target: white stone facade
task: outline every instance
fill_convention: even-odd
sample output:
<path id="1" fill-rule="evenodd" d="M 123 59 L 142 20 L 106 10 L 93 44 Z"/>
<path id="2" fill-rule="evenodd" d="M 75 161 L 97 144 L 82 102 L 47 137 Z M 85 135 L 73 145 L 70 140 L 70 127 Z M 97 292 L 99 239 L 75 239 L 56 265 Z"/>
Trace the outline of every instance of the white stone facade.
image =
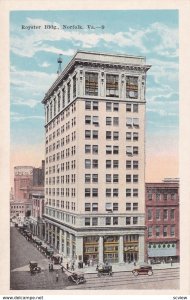
<path id="1" fill-rule="evenodd" d="M 74 57 L 46 94 L 43 100 L 45 111 L 46 121 L 45 125 L 46 131 L 45 219 L 46 223 L 46 240 L 67 258 L 91 263 L 100 261 L 121 262 L 135 260 L 144 261 L 145 199 L 145 175 L 145 96 L 146 74 L 150 66 L 146 65 L 145 58 L 139 57 L 83 52 L 79 50 Z"/>

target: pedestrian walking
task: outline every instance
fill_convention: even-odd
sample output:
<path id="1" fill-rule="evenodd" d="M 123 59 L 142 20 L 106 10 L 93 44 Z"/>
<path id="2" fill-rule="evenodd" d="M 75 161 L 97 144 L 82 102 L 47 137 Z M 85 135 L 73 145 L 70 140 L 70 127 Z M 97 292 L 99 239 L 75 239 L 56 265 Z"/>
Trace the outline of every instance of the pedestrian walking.
<path id="1" fill-rule="evenodd" d="M 64 271 L 63 265 L 61 266 L 62 274 Z"/>
<path id="2" fill-rule="evenodd" d="M 56 281 L 57 283 L 59 279 L 59 275 L 57 271 L 56 276 Z"/>
<path id="3" fill-rule="evenodd" d="M 173 265 L 173 261 L 171 257 L 170 259 L 171 267 Z"/>
<path id="4" fill-rule="evenodd" d="M 66 265 L 67 271 L 69 269 L 69 265 L 67 261 Z"/>
<path id="5" fill-rule="evenodd" d="M 74 271 L 74 263 L 72 263 L 71 270 Z"/>

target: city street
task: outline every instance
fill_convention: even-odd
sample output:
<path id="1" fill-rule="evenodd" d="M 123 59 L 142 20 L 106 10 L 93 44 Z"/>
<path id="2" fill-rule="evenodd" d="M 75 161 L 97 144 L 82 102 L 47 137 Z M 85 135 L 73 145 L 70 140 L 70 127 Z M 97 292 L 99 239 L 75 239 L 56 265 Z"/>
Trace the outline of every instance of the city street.
<path id="1" fill-rule="evenodd" d="M 85 277 L 87 281 L 84 285 L 68 287 L 65 289 L 89 289 L 100 290 L 104 289 L 105 290 L 123 290 L 132 289 L 136 290 L 143 289 L 179 289 L 179 269 L 166 269 L 164 270 L 155 270 L 154 275 L 150 276 L 146 275 L 140 275 L 136 277 L 130 272 L 121 272 L 113 273 L 113 277 L 107 276 L 101 277 L 97 277 L 97 274 L 86 274 Z"/>
<path id="2" fill-rule="evenodd" d="M 65 274 L 59 270 L 59 279 L 56 283 L 56 271 L 52 272 L 49 272 L 49 262 L 32 243 L 27 241 L 19 232 L 15 227 L 11 227 L 11 253 L 10 266 L 11 270 L 10 281 L 10 288 L 13 290 L 35 290 L 42 289 L 51 290 L 55 289 L 60 290 L 60 289 L 71 290 L 79 289 L 92 290 L 111 289 L 115 290 L 136 289 L 179 289 L 179 268 L 171 268 L 168 266 L 164 269 L 154 269 L 154 273 L 152 276 L 144 275 L 140 275 L 136 277 L 129 271 L 114 272 L 112 277 L 109 276 L 97 277 L 97 273 L 88 273 L 88 269 L 84 269 L 85 273 L 86 283 L 79 285 L 73 284 L 69 282 Z M 29 260 L 34 260 L 38 262 L 39 266 L 42 268 L 42 272 L 34 275 L 31 275 L 29 271 Z"/>
<path id="3" fill-rule="evenodd" d="M 11 231 L 10 236 L 11 239 L 10 244 L 11 249 L 10 254 L 10 270 L 11 268 L 10 277 L 10 290 L 33 290 L 44 289 L 48 290 L 59 289 L 63 289 L 70 284 L 67 279 L 66 275 L 59 270 L 59 279 L 56 283 L 56 271 L 49 272 L 49 263 L 45 256 L 41 254 L 37 248 L 32 243 L 27 241 L 19 232 L 15 227 L 11 227 Z M 42 269 L 42 272 L 31 276 L 29 269 L 29 261 L 33 261 L 37 261 L 39 265 Z"/>

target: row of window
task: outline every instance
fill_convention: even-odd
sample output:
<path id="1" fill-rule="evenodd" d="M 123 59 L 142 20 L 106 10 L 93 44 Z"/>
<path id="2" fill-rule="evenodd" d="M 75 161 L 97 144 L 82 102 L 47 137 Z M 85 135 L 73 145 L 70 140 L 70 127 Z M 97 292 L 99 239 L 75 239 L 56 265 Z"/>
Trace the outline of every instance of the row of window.
<path id="1" fill-rule="evenodd" d="M 148 199 L 149 201 L 153 200 L 160 201 L 165 200 L 163 201 L 172 200 L 177 200 L 177 193 L 162 193 L 164 194 L 158 193 L 148 193 Z"/>
<path id="2" fill-rule="evenodd" d="M 155 214 L 155 216 L 153 211 L 152 209 L 148 209 L 147 214 L 148 221 L 149 220 L 153 220 L 153 216 L 156 220 L 161 220 L 163 218 L 164 220 L 168 220 L 168 219 L 170 215 L 170 219 L 173 220 L 175 219 L 175 209 L 171 208 L 173 209 L 156 209 Z"/>
<path id="3" fill-rule="evenodd" d="M 105 192 L 105 196 L 108 197 L 119 197 L 119 189 L 117 188 L 112 188 L 114 189 L 108 188 L 106 188 Z M 98 188 L 85 188 L 85 197 L 98 197 Z M 134 189 L 126 189 L 126 197 L 138 197 L 138 189 L 136 188 Z"/>
<path id="4" fill-rule="evenodd" d="M 45 200 L 47 201 L 46 204 L 47 205 L 60 208 L 69 210 L 70 208 L 73 211 L 75 211 L 76 207 L 75 202 L 71 202 L 62 200 L 48 199 Z"/>
<path id="5" fill-rule="evenodd" d="M 46 208 L 46 215 L 48 215 L 54 218 L 58 219 L 62 221 L 66 221 L 68 223 L 72 222 L 70 223 L 75 224 L 76 220 L 75 216 L 72 216 L 68 214 L 63 214 L 65 213 L 57 211 L 50 209 Z M 50 233 L 51 235 L 51 232 Z"/>
<path id="6" fill-rule="evenodd" d="M 163 236 L 163 237 L 172 236 L 172 237 L 175 236 L 176 232 L 175 234 L 175 225 L 165 225 L 161 226 L 158 225 L 154 226 L 149 226 L 148 229 L 148 237 L 152 237 L 154 232 L 154 236 L 158 237 Z"/>
<path id="7" fill-rule="evenodd" d="M 116 201 L 116 203 L 105 203 L 105 210 L 110 212 L 114 211 L 118 211 L 119 207 L 119 205 Z M 85 203 L 85 211 L 91 212 L 89 211 L 93 211 L 92 212 L 98 211 L 98 203 Z M 137 202 L 131 203 L 132 202 L 127 202 L 126 205 L 126 211 L 137 211 L 138 209 L 138 204 Z"/>
<path id="8" fill-rule="evenodd" d="M 96 226 L 100 225 L 98 223 L 99 218 L 97 217 L 86 217 L 85 220 L 85 226 Z M 119 218 L 117 217 L 105 217 L 105 224 L 106 226 L 119 225 Z M 126 225 L 137 225 L 138 223 L 138 217 L 126 217 Z"/>
<path id="9" fill-rule="evenodd" d="M 72 174 L 70 175 L 51 177 L 46 177 L 46 184 L 53 185 L 56 183 L 59 184 L 59 183 L 64 184 L 65 182 L 67 183 L 72 182 L 70 183 L 75 183 L 76 181 L 76 174 Z"/>

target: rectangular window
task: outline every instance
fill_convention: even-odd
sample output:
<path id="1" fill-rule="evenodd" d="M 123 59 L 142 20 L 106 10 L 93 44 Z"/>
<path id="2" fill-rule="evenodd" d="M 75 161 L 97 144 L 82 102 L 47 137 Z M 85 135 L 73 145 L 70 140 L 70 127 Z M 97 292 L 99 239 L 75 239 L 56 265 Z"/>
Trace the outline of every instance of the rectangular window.
<path id="1" fill-rule="evenodd" d="M 131 161 L 130 160 L 126 160 L 126 169 L 131 169 Z"/>
<path id="2" fill-rule="evenodd" d="M 133 104 L 133 112 L 137 113 L 138 111 L 138 104 Z"/>
<path id="3" fill-rule="evenodd" d="M 91 116 L 87 116 L 89 115 L 85 116 L 85 124 L 91 124 Z"/>
<path id="4" fill-rule="evenodd" d="M 68 102 L 69 104 L 71 99 L 70 98 L 71 90 L 71 86 L 70 81 L 67 85 L 67 94 Z"/>
<path id="5" fill-rule="evenodd" d="M 97 130 L 93 130 L 92 133 L 92 138 L 94 139 L 98 139 L 98 131 Z"/>
<path id="6" fill-rule="evenodd" d="M 117 189 L 113 189 L 113 197 L 118 197 L 119 194 L 119 190 Z"/>
<path id="7" fill-rule="evenodd" d="M 148 220 L 152 220 L 152 209 L 148 209 Z"/>
<path id="8" fill-rule="evenodd" d="M 112 111 L 112 103 L 110 102 L 106 102 L 106 111 Z"/>
<path id="9" fill-rule="evenodd" d="M 126 79 L 126 97 L 128 98 L 132 98 L 137 99 L 138 97 L 138 77 L 132 76 L 127 76 Z"/>
<path id="10" fill-rule="evenodd" d="M 112 203 L 106 203 L 105 208 L 106 211 L 112 211 Z"/>
<path id="11" fill-rule="evenodd" d="M 156 209 L 156 219 L 159 220 L 160 220 L 160 209 Z"/>
<path id="12" fill-rule="evenodd" d="M 175 209 L 171 209 L 170 212 L 170 216 L 171 220 L 174 220 L 175 218 Z"/>
<path id="13" fill-rule="evenodd" d="M 138 134 L 139 133 L 135 132 L 133 134 L 133 141 L 138 141 Z"/>
<path id="14" fill-rule="evenodd" d="M 163 236 L 166 237 L 167 236 L 167 232 L 168 228 L 167 225 L 164 225 L 163 228 Z"/>
<path id="15" fill-rule="evenodd" d="M 131 197 L 131 189 L 126 189 L 126 197 Z"/>
<path id="16" fill-rule="evenodd" d="M 126 211 L 131 211 L 131 203 L 126 203 Z"/>
<path id="17" fill-rule="evenodd" d="M 156 226 L 156 237 L 159 237 L 160 235 L 160 226 Z"/>
<path id="18" fill-rule="evenodd" d="M 118 211 L 118 203 L 113 203 L 113 211 Z"/>
<path id="19" fill-rule="evenodd" d="M 111 160 L 106 160 L 106 168 L 111 168 Z"/>
<path id="20" fill-rule="evenodd" d="M 138 155 L 138 147 L 133 147 L 133 155 Z"/>
<path id="21" fill-rule="evenodd" d="M 127 118 L 126 121 L 126 126 L 131 127 L 132 127 L 132 125 L 133 119 L 131 118 Z"/>
<path id="22" fill-rule="evenodd" d="M 93 188 L 92 191 L 92 197 L 98 197 L 98 188 Z"/>
<path id="23" fill-rule="evenodd" d="M 138 169 L 138 161 L 133 161 L 133 169 Z"/>
<path id="24" fill-rule="evenodd" d="M 130 225 L 131 223 L 131 217 L 126 217 L 126 225 Z"/>
<path id="25" fill-rule="evenodd" d="M 85 130 L 85 139 L 91 139 L 91 131 L 89 130 Z"/>
<path id="26" fill-rule="evenodd" d="M 133 217 L 133 225 L 139 224 L 138 223 L 138 217 Z"/>
<path id="27" fill-rule="evenodd" d="M 90 226 L 90 218 L 85 218 L 85 226 Z"/>
<path id="28" fill-rule="evenodd" d="M 112 154 L 112 146 L 110 145 L 106 145 L 106 154 Z"/>
<path id="29" fill-rule="evenodd" d="M 164 201 L 167 201 L 167 194 L 163 194 L 163 197 Z"/>
<path id="30" fill-rule="evenodd" d="M 85 145 L 85 153 L 91 153 L 91 145 Z"/>
<path id="31" fill-rule="evenodd" d="M 85 203 L 85 211 L 91 211 L 91 204 L 89 203 Z"/>
<path id="32" fill-rule="evenodd" d="M 92 211 L 98 211 L 98 203 L 92 203 Z"/>
<path id="33" fill-rule="evenodd" d="M 112 136 L 112 132 L 110 131 L 106 131 L 106 138 L 107 140 L 111 140 Z"/>
<path id="34" fill-rule="evenodd" d="M 148 237 L 151 237 L 152 235 L 152 226 L 149 226 L 148 229 Z"/>
<path id="35" fill-rule="evenodd" d="M 85 101 L 85 109 L 87 110 L 91 110 L 91 101 Z"/>
<path id="36" fill-rule="evenodd" d="M 91 196 L 91 192 L 90 188 L 85 188 L 85 197 L 90 197 Z"/>
<path id="37" fill-rule="evenodd" d="M 163 216 L 164 220 L 167 220 L 168 218 L 168 211 L 169 210 L 165 209 L 163 211 Z"/>
<path id="38" fill-rule="evenodd" d="M 133 175 L 133 183 L 138 183 L 138 175 Z"/>
<path id="39" fill-rule="evenodd" d="M 119 181 L 119 175 L 117 174 L 113 174 L 113 183 L 118 183 Z"/>
<path id="40" fill-rule="evenodd" d="M 92 120 L 93 125 L 98 126 L 99 124 L 99 117 L 98 116 L 94 116 L 93 115 Z"/>
<path id="41" fill-rule="evenodd" d="M 126 174 L 126 182 L 129 182 L 127 183 L 131 182 L 131 175 L 130 174 Z"/>
<path id="42" fill-rule="evenodd" d="M 170 236 L 175 236 L 175 225 L 171 225 L 170 230 Z"/>
<path id="43" fill-rule="evenodd" d="M 119 161 L 117 160 L 113 160 L 113 168 L 118 169 L 119 165 Z"/>
<path id="44" fill-rule="evenodd" d="M 119 132 L 115 131 L 113 133 L 113 140 L 119 140 Z"/>
<path id="45" fill-rule="evenodd" d="M 112 125 L 112 118 L 110 117 L 106 117 L 106 125 Z"/>
<path id="46" fill-rule="evenodd" d="M 119 118 L 117 117 L 113 117 L 113 125 L 118 126 L 119 124 Z"/>
<path id="47" fill-rule="evenodd" d="M 132 155 L 132 146 L 126 146 L 126 154 L 130 156 Z"/>
<path id="48" fill-rule="evenodd" d="M 118 84 L 119 76 L 117 75 L 106 74 L 106 96 L 111 97 L 119 97 L 119 86 Z"/>
<path id="49" fill-rule="evenodd" d="M 111 174 L 106 174 L 106 183 L 111 183 L 112 181 L 112 179 Z"/>
<path id="50" fill-rule="evenodd" d="M 132 133 L 130 132 L 126 132 L 126 140 L 131 140 Z"/>
<path id="51" fill-rule="evenodd" d="M 98 96 L 98 73 L 96 73 L 86 72 L 85 75 L 85 94 L 87 95 Z"/>
<path id="52" fill-rule="evenodd" d="M 92 105 L 93 103 L 93 110 L 98 110 L 98 101 L 93 101 Z"/>
<path id="53" fill-rule="evenodd" d="M 133 203 L 133 211 L 138 211 L 138 203 Z"/>
<path id="54" fill-rule="evenodd" d="M 73 78 L 73 98 L 77 97 L 76 96 L 76 75 L 74 75 Z"/>
<path id="55" fill-rule="evenodd" d="M 110 189 L 106 189 L 106 197 L 111 197 L 111 189 L 109 188 Z"/>
<path id="56" fill-rule="evenodd" d="M 98 154 L 98 145 L 92 145 L 92 154 Z"/>
<path id="57" fill-rule="evenodd" d="M 111 225 L 111 217 L 106 217 L 106 225 Z"/>
<path id="58" fill-rule="evenodd" d="M 158 193 L 156 193 L 156 201 L 159 201 L 160 199 L 160 194 Z"/>
<path id="59" fill-rule="evenodd" d="M 98 224 L 98 218 L 97 217 L 93 217 L 92 220 L 92 226 L 97 226 Z"/>
<path id="60" fill-rule="evenodd" d="M 127 103 L 126 106 L 126 110 L 127 112 L 131 112 L 131 107 L 132 107 L 131 103 Z"/>
<path id="61" fill-rule="evenodd" d="M 92 167 L 94 168 L 98 168 L 98 160 L 93 160 L 92 163 Z"/>
<path id="62" fill-rule="evenodd" d="M 118 217 L 113 217 L 113 225 L 118 225 Z"/>
<path id="63" fill-rule="evenodd" d="M 135 127 L 139 127 L 139 119 L 137 118 L 133 118 L 133 126 Z"/>
<path id="64" fill-rule="evenodd" d="M 92 182 L 94 183 L 98 183 L 98 174 L 92 174 Z"/>
<path id="65" fill-rule="evenodd" d="M 90 183 L 91 181 L 91 174 L 85 174 L 85 183 Z"/>
<path id="66" fill-rule="evenodd" d="M 113 146 L 113 154 L 119 154 L 119 146 Z"/>
<path id="67" fill-rule="evenodd" d="M 89 159 L 85 159 L 85 168 L 90 169 L 91 167 L 91 160 Z"/>
<path id="68" fill-rule="evenodd" d="M 119 111 L 119 103 L 113 103 L 113 111 Z"/>

